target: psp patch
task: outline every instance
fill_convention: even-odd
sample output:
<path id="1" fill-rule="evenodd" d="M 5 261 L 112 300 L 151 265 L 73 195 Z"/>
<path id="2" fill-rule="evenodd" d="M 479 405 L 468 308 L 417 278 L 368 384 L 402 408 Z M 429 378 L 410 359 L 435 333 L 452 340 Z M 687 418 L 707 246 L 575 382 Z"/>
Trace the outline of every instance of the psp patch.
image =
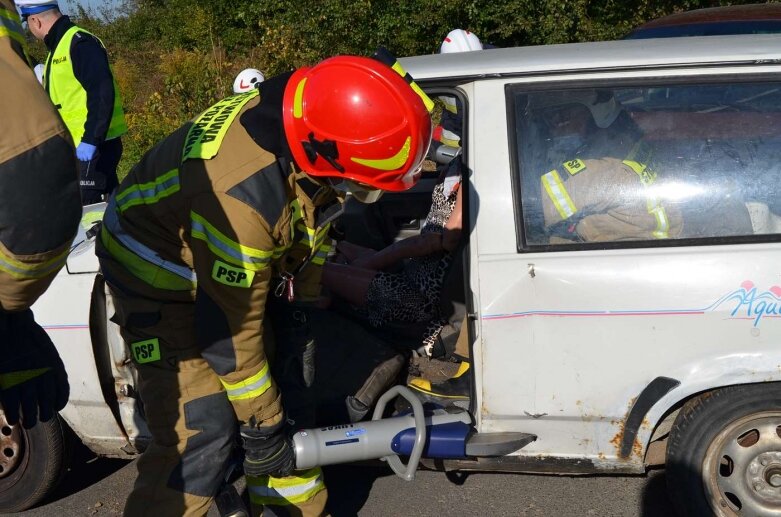
<path id="1" fill-rule="evenodd" d="M 574 159 L 576 160 L 571 160 L 563 163 L 563 167 L 567 170 L 570 175 L 574 175 L 586 169 L 586 166 L 584 162 L 578 159 Z"/>
<path id="2" fill-rule="evenodd" d="M 142 364 L 158 361 L 161 359 L 159 340 L 155 338 L 143 341 L 135 342 L 130 345 L 132 354 L 137 363 Z"/>
<path id="3" fill-rule="evenodd" d="M 221 261 L 216 260 L 213 266 L 212 277 L 216 281 L 232 287 L 249 288 L 251 285 L 255 275 L 255 272 L 231 266 Z"/>

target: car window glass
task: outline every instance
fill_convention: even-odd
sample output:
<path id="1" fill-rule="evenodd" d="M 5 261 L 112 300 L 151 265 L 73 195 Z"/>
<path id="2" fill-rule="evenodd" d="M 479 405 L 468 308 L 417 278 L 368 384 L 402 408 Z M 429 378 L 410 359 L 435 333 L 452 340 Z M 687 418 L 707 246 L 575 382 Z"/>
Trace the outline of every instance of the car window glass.
<path id="1" fill-rule="evenodd" d="M 672 239 L 715 238 L 761 234 L 781 233 L 781 184 L 776 181 L 781 165 L 781 83 L 735 83 L 538 91 L 515 91 L 516 140 L 525 246 L 535 246 L 596 242 L 641 241 L 658 242 Z"/>

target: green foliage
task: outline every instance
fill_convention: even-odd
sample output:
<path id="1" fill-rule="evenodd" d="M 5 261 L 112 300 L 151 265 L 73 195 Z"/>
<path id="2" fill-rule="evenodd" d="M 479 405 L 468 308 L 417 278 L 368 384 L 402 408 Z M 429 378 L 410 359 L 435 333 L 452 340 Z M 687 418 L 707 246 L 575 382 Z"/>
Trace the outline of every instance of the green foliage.
<path id="1" fill-rule="evenodd" d="M 108 49 L 124 99 L 130 130 L 125 139 L 125 153 L 120 168 L 123 175 L 155 142 L 219 99 L 229 94 L 234 76 L 245 67 L 259 68 L 268 76 L 316 63 L 329 55 L 344 54 L 368 55 L 380 45 L 400 56 L 434 53 L 445 34 L 456 27 L 474 31 L 483 41 L 502 47 L 616 39 L 648 20 L 684 10 L 740 3 L 723 0 L 441 0 L 437 2 L 417 0 L 260 0 L 127 0 L 114 11 L 105 6 L 97 11 L 78 8 L 74 14 L 77 22 L 101 37 Z M 42 48 L 35 47 L 32 54 L 42 60 Z"/>

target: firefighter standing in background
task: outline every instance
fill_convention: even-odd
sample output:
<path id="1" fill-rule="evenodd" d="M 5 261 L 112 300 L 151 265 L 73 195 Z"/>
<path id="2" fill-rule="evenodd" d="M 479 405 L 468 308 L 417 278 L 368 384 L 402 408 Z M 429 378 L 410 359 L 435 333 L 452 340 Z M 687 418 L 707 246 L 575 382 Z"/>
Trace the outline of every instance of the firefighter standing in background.
<path id="1" fill-rule="evenodd" d="M 5 419 L 10 425 L 16 425 L 21 407 L 25 427 L 33 426 L 37 418 L 46 422 L 67 403 L 68 385 L 63 365 L 49 337 L 34 321 L 30 307 L 45 290 L 64 263 L 80 217 L 78 177 L 72 144 L 65 128 L 49 100 L 37 84 L 23 49 L 24 37 L 20 20 L 10 0 L 0 0 L 0 82 L 3 86 L 0 101 L 3 129 L 0 133 L 0 350 L 0 399 Z"/>
<path id="2" fill-rule="evenodd" d="M 287 428 L 277 370 L 270 371 L 264 340 L 268 334 L 267 297 L 300 301 L 319 297 L 319 271 L 330 248 L 329 223 L 341 210 L 339 190 L 371 203 L 384 190 L 405 190 L 416 183 L 431 139 L 430 101 L 394 61 L 344 56 L 263 81 L 255 90 L 224 99 L 162 141 L 140 160 L 109 201 L 98 246 L 102 269 L 114 298 L 118 322 L 140 375 L 139 389 L 153 441 L 138 462 L 139 476 L 126 505 L 126 515 L 204 515 L 224 476 L 238 428 L 245 452 L 244 466 L 253 505 L 267 505 L 294 515 L 321 515 L 327 497 L 320 468 L 296 473 Z"/>
<path id="3" fill-rule="evenodd" d="M 122 100 L 110 67 L 106 51 L 101 41 L 89 32 L 74 25 L 67 16 L 62 15 L 55 0 L 16 0 L 17 4 L 32 34 L 44 42 L 49 51 L 45 64 L 43 85 L 66 125 L 76 146 L 76 154 L 80 163 L 82 200 L 85 205 L 99 202 L 117 186 L 116 172 L 122 153 L 121 137 L 127 130 L 122 107 Z"/>

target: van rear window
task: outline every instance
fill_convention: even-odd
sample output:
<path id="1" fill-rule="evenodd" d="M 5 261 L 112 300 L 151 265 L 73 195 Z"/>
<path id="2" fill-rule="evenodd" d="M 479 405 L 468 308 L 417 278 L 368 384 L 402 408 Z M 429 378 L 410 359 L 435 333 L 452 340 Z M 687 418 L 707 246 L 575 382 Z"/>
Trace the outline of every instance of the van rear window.
<path id="1" fill-rule="evenodd" d="M 781 233 L 781 90 L 781 83 L 758 83 L 678 85 L 635 88 L 589 88 L 536 91 L 512 90 L 515 112 L 515 139 L 518 164 L 524 247 L 571 245 L 579 243 L 646 242 L 650 245 L 686 239 L 710 239 Z"/>

